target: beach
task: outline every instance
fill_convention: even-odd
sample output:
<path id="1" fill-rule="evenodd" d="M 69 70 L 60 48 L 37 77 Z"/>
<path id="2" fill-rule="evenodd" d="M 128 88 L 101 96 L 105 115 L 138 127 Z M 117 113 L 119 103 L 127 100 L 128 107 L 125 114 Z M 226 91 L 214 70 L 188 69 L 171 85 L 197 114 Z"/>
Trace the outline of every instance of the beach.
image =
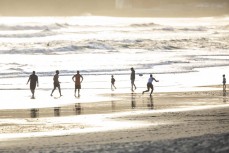
<path id="1" fill-rule="evenodd" d="M 64 108 L 59 107 L 59 117 L 58 114 L 58 108 L 47 110 L 42 112 L 42 108 L 35 110 L 22 110 L 17 113 L 13 110 L 7 110 L 7 114 L 22 114 L 17 117 L 13 115 L 4 118 L 1 114 L 1 135 L 0 151 L 3 152 L 228 152 L 229 148 L 229 109 L 228 94 L 223 94 L 221 90 L 213 91 L 174 92 L 156 93 L 151 97 L 147 94 L 143 95 L 140 93 L 116 93 L 100 95 L 111 98 L 111 102 L 105 101 L 101 108 L 97 107 L 91 103 L 89 104 L 82 103 L 77 105 L 71 104 L 71 108 L 75 107 L 75 112 L 78 111 L 78 115 L 72 115 L 68 105 Z"/>
<path id="2" fill-rule="evenodd" d="M 228 152 L 229 112 L 228 92 L 222 92 L 223 74 L 228 78 L 229 60 L 229 29 L 227 16 L 218 17 L 182 18 L 146 18 L 87 16 L 69 16 L 64 17 L 0 17 L 0 24 L 0 152 L 148 152 Z M 32 98 L 27 81 L 34 70 L 39 79 L 39 84 L 35 91 L 35 98 Z M 74 89 L 75 85 L 72 78 L 78 70 L 83 77 L 82 87 L 79 98 L 74 96 Z M 151 73 L 158 82 L 153 82 L 154 92 L 151 98 L 148 93 L 142 94 L 145 89 Z M 53 78 L 57 69 L 59 73 L 59 79 L 62 97 L 56 90 L 50 97 L 53 86 Z M 132 93 L 130 77 L 132 66 L 135 71 L 135 82 L 137 89 Z M 111 75 L 114 75 L 116 90 L 111 90 Z"/>

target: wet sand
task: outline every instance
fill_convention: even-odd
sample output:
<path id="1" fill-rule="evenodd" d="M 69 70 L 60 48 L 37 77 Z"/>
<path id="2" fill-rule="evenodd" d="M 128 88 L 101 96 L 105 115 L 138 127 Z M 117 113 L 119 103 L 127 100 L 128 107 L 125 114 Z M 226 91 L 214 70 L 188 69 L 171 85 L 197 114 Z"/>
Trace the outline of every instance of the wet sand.
<path id="1" fill-rule="evenodd" d="M 111 100 L 89 103 L 75 103 L 58 107 L 22 109 L 17 110 L 13 109 L 1 110 L 0 119 L 0 142 L 0 151 L 3 152 L 96 152 L 229 152 L 229 104 L 228 93 L 224 94 L 219 90 L 214 91 L 181 92 L 161 93 L 156 93 L 151 97 L 147 94 L 143 95 L 139 93 L 119 93 L 113 92 L 109 94 L 99 95 Z"/>

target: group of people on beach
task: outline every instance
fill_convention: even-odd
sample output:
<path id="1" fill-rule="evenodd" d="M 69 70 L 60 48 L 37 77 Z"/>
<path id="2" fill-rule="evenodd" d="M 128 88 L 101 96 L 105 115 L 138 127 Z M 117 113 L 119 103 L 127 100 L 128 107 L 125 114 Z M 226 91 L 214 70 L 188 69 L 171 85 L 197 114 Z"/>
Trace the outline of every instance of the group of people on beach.
<path id="1" fill-rule="evenodd" d="M 30 75 L 28 80 L 27 83 L 27 85 L 30 81 L 30 89 L 32 94 L 32 98 L 34 98 L 34 97 L 36 86 L 38 87 L 39 85 L 38 77 L 35 73 L 35 71 L 33 71 L 31 75 Z M 83 80 L 83 76 L 81 75 L 79 71 L 77 71 L 77 72 L 72 78 L 73 82 L 75 82 L 75 92 L 74 96 L 76 96 L 76 92 L 78 89 L 78 98 L 80 95 L 81 84 Z M 58 89 L 60 96 L 62 96 L 61 91 L 59 79 L 59 70 L 56 70 L 56 73 L 53 77 L 53 88 L 51 94 L 51 96 L 53 96 L 53 92 L 58 88 Z"/>
<path id="2" fill-rule="evenodd" d="M 33 71 L 29 78 L 27 82 L 27 85 L 30 81 L 30 89 L 32 94 L 32 98 L 34 98 L 34 94 L 35 92 L 36 86 L 38 87 L 39 86 L 38 77 L 35 73 L 35 71 Z M 76 92 L 78 89 L 78 97 L 80 97 L 80 94 L 81 84 L 83 80 L 83 76 L 81 75 L 79 71 L 76 71 L 78 72 L 74 75 L 73 75 L 72 79 L 75 84 L 75 92 L 74 96 L 76 96 Z M 61 91 L 59 79 L 59 70 L 56 70 L 56 74 L 53 77 L 53 86 L 54 86 L 51 93 L 51 96 L 53 96 L 53 92 L 58 88 L 58 89 L 60 96 L 62 96 Z M 156 80 L 153 76 L 151 73 L 147 83 L 147 90 L 143 91 L 142 94 L 146 93 L 144 92 L 149 92 L 151 88 L 150 96 L 151 96 L 154 90 L 153 81 L 158 82 L 160 81 L 158 80 Z M 131 90 L 132 92 L 137 89 L 136 85 L 135 84 L 135 71 L 133 67 L 129 70 L 131 70 L 130 81 L 131 79 Z M 111 77 L 111 90 L 117 89 L 116 88 L 115 83 L 115 79 L 113 75 Z M 223 76 L 223 91 L 226 92 L 226 78 L 224 73 Z"/>
<path id="3" fill-rule="evenodd" d="M 38 76 L 37 76 L 35 71 L 33 71 L 31 75 L 29 77 L 27 84 L 30 82 L 30 89 L 32 94 L 32 98 L 34 98 L 34 97 L 36 86 L 38 87 L 39 85 Z M 83 80 L 83 76 L 81 75 L 79 71 L 76 71 L 78 72 L 74 75 L 73 75 L 72 79 L 75 84 L 75 92 L 74 96 L 76 96 L 76 93 L 78 89 L 78 98 L 80 95 L 81 84 Z M 53 77 L 53 88 L 51 92 L 51 96 L 53 96 L 53 92 L 58 88 L 58 89 L 60 96 L 62 96 L 61 91 L 59 79 L 59 70 L 56 70 L 56 74 Z M 153 80 L 154 81 L 158 82 L 152 75 L 151 73 L 147 83 L 147 90 L 143 91 L 142 94 L 146 93 L 144 92 L 149 92 L 150 88 L 151 90 L 150 96 L 152 95 L 154 88 L 152 82 L 153 84 Z M 131 79 L 131 90 L 132 92 L 137 89 L 137 88 L 135 84 L 135 71 L 133 67 L 129 70 L 131 70 L 130 81 Z M 111 90 L 112 90 L 116 89 L 115 84 L 115 79 L 113 75 L 111 77 Z"/>

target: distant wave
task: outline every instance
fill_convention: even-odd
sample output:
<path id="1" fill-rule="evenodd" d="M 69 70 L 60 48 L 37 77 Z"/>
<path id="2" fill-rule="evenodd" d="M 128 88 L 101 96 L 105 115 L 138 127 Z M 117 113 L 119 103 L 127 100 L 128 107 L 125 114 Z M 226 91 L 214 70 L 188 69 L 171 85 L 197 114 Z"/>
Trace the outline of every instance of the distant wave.
<path id="1" fill-rule="evenodd" d="M 143 23 L 141 24 L 131 24 L 130 27 L 147 27 L 160 26 L 158 24 L 152 23 Z"/>
<path id="2" fill-rule="evenodd" d="M 122 52 L 123 48 L 126 53 L 126 49 L 134 50 L 139 49 L 147 51 L 170 51 L 184 49 L 206 49 L 210 50 L 217 49 L 229 49 L 229 37 L 219 37 L 218 39 L 214 39 L 203 37 L 201 38 L 180 39 L 158 40 L 144 39 L 140 39 L 132 40 L 134 39 L 112 40 L 94 40 L 72 41 L 55 41 L 43 42 L 25 43 L 17 44 L 1 43 L 1 45 L 9 49 L 1 49 L 0 54 L 55 54 L 62 53 L 60 54 L 79 53 L 105 53 L 103 54 L 109 53 Z M 42 31 L 41 33 L 36 35 L 42 35 Z"/>
<path id="3" fill-rule="evenodd" d="M 95 42 L 89 42 L 88 41 L 87 46 L 84 47 L 91 49 L 98 49 L 107 50 L 111 50 L 115 49 L 111 46 L 109 44 L 97 41 L 93 41 Z"/>
<path id="4" fill-rule="evenodd" d="M 52 36 L 58 34 L 57 32 L 53 32 L 47 28 L 48 29 L 45 29 L 40 32 L 31 33 L 13 34 L 0 34 L 0 38 L 26 38 L 41 37 Z"/>
<path id="5" fill-rule="evenodd" d="M 167 31 L 175 31 L 175 28 L 171 27 L 165 27 L 160 30 Z"/>
<path id="6" fill-rule="evenodd" d="M 20 30 L 39 30 L 48 29 L 46 28 L 54 30 L 55 29 L 60 29 L 62 27 L 61 24 L 52 24 L 48 25 L 0 25 L 0 31 L 13 31 L 17 30 L 15 31 Z M 65 25 L 64 23 L 63 26 Z"/>
<path id="7" fill-rule="evenodd" d="M 201 31 L 207 31 L 206 27 L 197 27 L 193 28 L 181 28 L 177 30 L 184 31 L 192 31 L 196 32 Z"/>

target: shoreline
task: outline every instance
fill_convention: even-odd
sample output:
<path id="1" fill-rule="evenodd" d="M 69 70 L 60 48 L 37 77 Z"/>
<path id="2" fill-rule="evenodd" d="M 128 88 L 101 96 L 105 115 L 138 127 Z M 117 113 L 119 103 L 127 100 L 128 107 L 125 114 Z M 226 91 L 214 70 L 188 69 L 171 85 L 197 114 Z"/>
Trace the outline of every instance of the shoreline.
<path id="1" fill-rule="evenodd" d="M 50 152 L 54 151 L 59 152 L 66 152 L 64 151 L 73 152 L 75 151 L 80 152 L 124 152 L 141 152 L 141 149 L 145 150 L 149 150 L 153 151 L 155 149 L 164 150 L 166 145 L 168 147 L 166 152 L 172 152 L 176 151 L 180 152 L 185 151 L 182 149 L 188 149 L 184 152 L 192 152 L 198 149 L 204 150 L 207 152 L 212 148 L 223 149 L 229 150 L 228 146 L 229 142 L 229 119 L 228 121 L 229 113 L 229 107 L 222 107 L 220 108 L 216 108 L 201 110 L 178 112 L 173 112 L 153 114 L 142 113 L 138 114 L 132 113 L 132 115 L 128 116 L 111 117 L 110 119 L 118 124 L 119 126 L 127 122 L 132 123 L 129 128 L 122 128 L 114 130 L 109 130 L 99 131 L 102 127 L 98 123 L 97 130 L 94 126 L 95 131 L 87 132 L 78 132 L 74 133 L 68 132 L 62 135 L 37 136 L 33 135 L 29 137 L 21 138 L 1 139 L 0 147 L 0 151 L 7 152 L 24 152 L 22 151 L 30 152 L 39 151 Z M 77 131 L 81 130 L 85 130 L 90 127 L 81 128 L 79 127 L 74 127 Z M 146 122 L 151 125 L 144 126 L 145 121 Z M 114 124 L 107 127 L 110 128 L 116 124 Z M 106 119 L 101 122 L 106 123 Z M 135 124 L 136 128 L 132 128 Z M 68 129 L 60 129 L 64 131 Z M 138 148 L 140 145 L 142 149 Z M 107 122 L 111 124 L 113 122 Z M 215 143 L 217 140 L 217 146 Z M 99 122 L 98 120 L 94 122 Z M 60 126 L 64 124 L 59 124 Z"/>
<path id="2" fill-rule="evenodd" d="M 143 150 L 153 151 L 153 149 L 163 150 L 165 144 L 169 146 L 167 151 L 174 150 L 179 151 L 192 152 L 199 145 L 195 146 L 197 140 L 201 143 L 205 143 L 205 137 L 211 137 L 215 140 L 206 139 L 206 143 L 218 149 L 219 147 L 213 145 L 215 141 L 219 141 L 222 138 L 226 140 L 225 144 L 221 144 L 224 148 L 229 145 L 228 137 L 229 131 L 229 105 L 228 92 L 224 95 L 221 90 L 206 91 L 178 92 L 155 93 L 151 98 L 148 94 L 143 95 L 139 93 L 113 93 L 100 95 L 111 99 L 106 101 L 87 103 L 81 103 L 79 107 L 74 104 L 58 108 L 54 107 L 49 108 L 45 108 L 33 109 L 34 113 L 30 110 L 7 110 L 5 113 L 1 112 L 0 121 L 0 151 L 7 152 L 26 152 L 39 151 L 50 152 L 54 151 L 59 152 L 64 152 L 67 150 L 70 152 L 104 152 L 108 151 L 117 152 L 123 152 L 123 148 L 127 152 L 142 152 L 136 148 L 140 145 Z M 180 150 L 178 145 L 184 145 L 184 147 Z M 188 147 L 193 144 L 195 148 Z M 208 150 L 209 146 L 204 149 Z M 191 141 L 191 144 L 187 143 Z"/>

